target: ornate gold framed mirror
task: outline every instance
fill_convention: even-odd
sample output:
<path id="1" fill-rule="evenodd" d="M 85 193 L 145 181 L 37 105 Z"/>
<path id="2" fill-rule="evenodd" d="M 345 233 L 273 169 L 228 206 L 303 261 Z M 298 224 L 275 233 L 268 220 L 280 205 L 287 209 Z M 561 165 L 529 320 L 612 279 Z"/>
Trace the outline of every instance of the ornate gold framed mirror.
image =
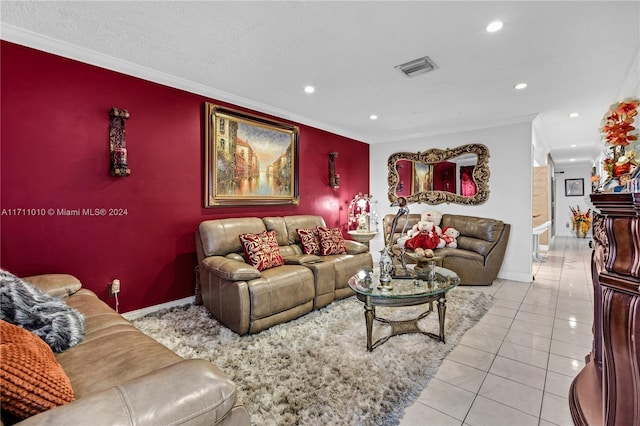
<path id="1" fill-rule="evenodd" d="M 469 144 L 450 149 L 441 150 L 436 148 L 417 153 L 403 152 L 392 154 L 388 160 L 388 198 L 392 203 L 397 201 L 399 197 L 405 197 L 408 203 L 425 203 L 430 204 L 453 203 L 469 205 L 478 205 L 488 200 L 489 192 L 488 184 L 490 173 L 488 164 L 489 154 L 488 148 L 481 144 Z"/>

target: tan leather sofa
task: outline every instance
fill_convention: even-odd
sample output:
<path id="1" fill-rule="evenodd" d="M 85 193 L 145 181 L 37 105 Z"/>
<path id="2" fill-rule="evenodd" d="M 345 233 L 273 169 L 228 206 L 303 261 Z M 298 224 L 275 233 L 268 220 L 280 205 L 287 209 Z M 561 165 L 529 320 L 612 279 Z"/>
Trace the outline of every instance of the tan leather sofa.
<path id="1" fill-rule="evenodd" d="M 335 300 L 344 298 L 354 294 L 348 286 L 348 279 L 365 266 L 372 267 L 372 258 L 367 245 L 350 240 L 344 240 L 348 254 L 321 256 L 304 254 L 296 230 L 325 226 L 322 216 L 308 215 L 294 215 L 292 216 L 259 218 L 255 217 L 208 220 L 201 223 L 196 233 L 196 245 L 199 269 L 199 286 L 203 303 L 217 320 L 238 334 L 255 333 L 277 324 L 285 322 L 327 305 Z M 265 231 L 275 231 L 280 251 L 285 261 L 284 265 L 260 271 L 244 261 L 239 235 L 243 233 L 258 233 Z"/>
<path id="2" fill-rule="evenodd" d="M 491 285 L 496 278 L 503 262 L 510 233 L 510 225 L 498 220 L 461 215 L 443 214 L 440 226 L 441 228 L 452 227 L 459 231 L 460 235 L 457 239 L 457 248 L 443 248 L 434 250 L 435 256 L 440 257 L 439 265 L 456 272 L 461 280 L 461 285 Z M 406 221 L 408 230 L 421 219 L 421 214 L 410 214 L 408 218 L 401 217 L 398 221 L 392 243 L 395 243 L 400 236 Z M 383 220 L 383 228 L 385 232 L 385 240 L 389 235 L 395 215 L 386 215 Z M 409 264 L 412 258 L 407 257 Z"/>
<path id="3" fill-rule="evenodd" d="M 85 337 L 78 345 L 55 355 L 69 379 L 75 395 L 75 401 L 25 419 L 19 425 L 147 425 L 151 426 L 175 424 L 188 425 L 250 425 L 250 416 L 245 407 L 237 404 L 236 386 L 216 366 L 205 360 L 185 360 L 164 346 L 139 331 L 129 322 L 103 302 L 90 290 L 84 289 L 74 276 L 62 274 L 51 274 L 24 278 L 55 297 L 63 297 L 67 304 L 85 315 Z"/>

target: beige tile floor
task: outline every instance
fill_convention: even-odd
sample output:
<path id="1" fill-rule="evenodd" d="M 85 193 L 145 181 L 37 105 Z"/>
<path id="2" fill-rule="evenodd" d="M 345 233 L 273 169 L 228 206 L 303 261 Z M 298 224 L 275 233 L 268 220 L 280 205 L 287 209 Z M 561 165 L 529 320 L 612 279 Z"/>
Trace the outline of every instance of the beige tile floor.
<path id="1" fill-rule="evenodd" d="M 498 280 L 490 287 L 459 287 L 489 293 L 495 297 L 494 306 L 463 338 L 458 346 L 447 356 L 435 377 L 413 405 L 405 411 L 401 426 L 424 425 L 514 426 L 525 425 L 573 425 L 569 412 L 568 393 L 572 380 L 584 365 L 584 356 L 591 350 L 592 336 L 593 300 L 590 272 L 590 250 L 587 239 L 556 237 L 550 248 L 545 262 L 533 262 L 533 272 L 535 279 L 532 283 Z"/>

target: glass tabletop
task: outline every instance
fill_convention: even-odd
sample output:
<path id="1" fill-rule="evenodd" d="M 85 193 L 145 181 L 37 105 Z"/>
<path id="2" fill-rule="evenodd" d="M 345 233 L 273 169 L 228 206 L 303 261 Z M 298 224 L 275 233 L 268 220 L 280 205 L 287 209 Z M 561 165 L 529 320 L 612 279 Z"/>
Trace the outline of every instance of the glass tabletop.
<path id="1" fill-rule="evenodd" d="M 390 283 L 393 288 L 392 290 L 384 290 L 380 288 L 379 273 L 369 268 L 365 268 L 349 279 L 349 285 L 351 289 L 360 294 L 377 297 L 396 298 L 401 298 L 422 297 L 446 292 L 457 286 L 461 281 L 455 272 L 442 267 L 436 267 L 435 278 L 433 281 L 426 279 L 392 279 Z"/>

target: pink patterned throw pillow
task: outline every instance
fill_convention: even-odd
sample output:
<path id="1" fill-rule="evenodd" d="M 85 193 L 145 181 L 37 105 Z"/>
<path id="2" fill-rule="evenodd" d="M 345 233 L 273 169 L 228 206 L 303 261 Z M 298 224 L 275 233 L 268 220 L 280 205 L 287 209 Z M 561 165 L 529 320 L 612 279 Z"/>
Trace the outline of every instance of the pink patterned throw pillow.
<path id="1" fill-rule="evenodd" d="M 249 263 L 260 271 L 283 265 L 284 265 L 284 260 L 280 252 L 275 233 L 274 231 L 264 231 L 257 234 L 240 234 L 239 238 Z"/>
<path id="2" fill-rule="evenodd" d="M 342 233 L 338 228 L 330 228 L 319 226 L 317 228 L 320 241 L 320 251 L 323 256 L 334 254 L 346 254 L 347 252 Z"/>
<path id="3" fill-rule="evenodd" d="M 319 240 L 318 233 L 317 229 L 296 229 L 296 233 L 297 233 L 300 239 L 302 246 L 303 250 L 305 254 L 320 255 L 320 245 Z"/>

